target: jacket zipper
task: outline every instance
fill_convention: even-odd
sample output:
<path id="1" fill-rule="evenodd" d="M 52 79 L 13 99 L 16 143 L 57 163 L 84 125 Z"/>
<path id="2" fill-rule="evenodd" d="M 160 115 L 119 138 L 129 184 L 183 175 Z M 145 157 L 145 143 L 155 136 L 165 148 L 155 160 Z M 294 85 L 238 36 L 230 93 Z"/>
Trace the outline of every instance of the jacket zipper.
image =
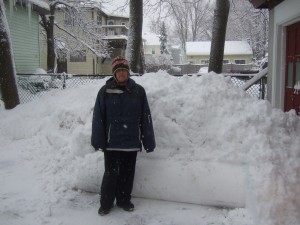
<path id="1" fill-rule="evenodd" d="M 109 144 L 110 140 L 110 135 L 111 129 L 111 125 L 110 123 L 108 133 L 108 137 L 107 141 Z"/>
<path id="2" fill-rule="evenodd" d="M 139 141 L 141 141 L 141 132 L 140 125 L 138 125 L 139 135 Z"/>

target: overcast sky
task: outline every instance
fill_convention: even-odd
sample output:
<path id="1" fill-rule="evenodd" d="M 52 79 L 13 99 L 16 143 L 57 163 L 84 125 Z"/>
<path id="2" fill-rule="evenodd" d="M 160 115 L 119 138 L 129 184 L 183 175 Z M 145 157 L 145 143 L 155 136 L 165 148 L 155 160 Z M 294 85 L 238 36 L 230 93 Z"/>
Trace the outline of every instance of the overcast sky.
<path id="1" fill-rule="evenodd" d="M 129 1 L 131 0 L 103 0 L 108 2 L 110 3 L 103 3 L 103 8 L 105 12 L 113 14 L 129 16 Z M 144 2 L 144 6 L 147 5 L 144 8 L 143 29 L 143 33 L 151 31 L 149 29 L 150 21 L 158 18 L 159 14 L 163 16 L 164 12 L 156 12 L 150 11 L 146 9 L 149 4 L 150 3 L 154 4 L 153 3 L 157 2 L 157 0 L 143 0 Z M 214 0 L 210 0 L 212 4 L 215 4 Z M 167 24 L 170 25 L 172 21 L 168 21 Z M 163 20 L 163 18 L 160 19 Z"/>

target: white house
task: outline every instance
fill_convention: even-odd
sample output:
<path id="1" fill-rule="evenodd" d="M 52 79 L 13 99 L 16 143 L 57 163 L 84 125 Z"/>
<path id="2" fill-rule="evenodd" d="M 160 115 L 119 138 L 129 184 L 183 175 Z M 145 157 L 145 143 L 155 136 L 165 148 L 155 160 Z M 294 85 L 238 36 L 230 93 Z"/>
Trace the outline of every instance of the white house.
<path id="1" fill-rule="evenodd" d="M 252 62 L 253 54 L 252 50 L 248 42 L 246 41 L 226 41 L 225 43 L 224 54 L 224 61 L 223 59 L 224 64 L 230 64 L 228 63 L 239 64 L 249 64 Z M 211 42 L 209 41 L 202 41 L 198 42 L 186 42 L 186 62 L 188 62 L 192 64 L 208 64 L 209 62 L 211 46 Z"/>
<path id="2" fill-rule="evenodd" d="M 300 38 L 300 0 L 250 0 L 255 8 L 269 8 L 270 21 L 269 26 L 269 41 L 268 78 L 268 90 L 267 99 L 271 102 L 272 106 L 286 111 L 293 109 L 300 115 Z"/>
<path id="3" fill-rule="evenodd" d="M 147 55 L 160 55 L 160 44 L 159 35 L 151 33 L 143 33 L 142 38 L 143 38 L 144 54 Z"/>

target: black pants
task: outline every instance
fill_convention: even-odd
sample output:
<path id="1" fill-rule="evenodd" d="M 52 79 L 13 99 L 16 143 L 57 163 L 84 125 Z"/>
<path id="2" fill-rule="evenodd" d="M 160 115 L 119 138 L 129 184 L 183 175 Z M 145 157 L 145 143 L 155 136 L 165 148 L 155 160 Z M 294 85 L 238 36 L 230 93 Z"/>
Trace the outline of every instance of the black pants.
<path id="1" fill-rule="evenodd" d="M 135 171 L 137 152 L 108 151 L 104 151 L 104 157 L 105 171 L 103 177 L 101 188 L 101 192 L 100 203 L 103 208 L 110 208 L 113 204 L 115 199 L 119 205 L 128 203 L 131 199 L 131 193 L 133 188 L 133 184 Z"/>

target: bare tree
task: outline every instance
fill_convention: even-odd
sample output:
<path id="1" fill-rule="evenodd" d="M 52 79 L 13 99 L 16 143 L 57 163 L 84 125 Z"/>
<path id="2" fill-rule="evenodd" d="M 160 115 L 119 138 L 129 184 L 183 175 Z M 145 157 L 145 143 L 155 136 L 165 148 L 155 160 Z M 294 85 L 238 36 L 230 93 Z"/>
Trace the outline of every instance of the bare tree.
<path id="1" fill-rule="evenodd" d="M 18 105 L 20 102 L 17 88 L 16 79 L 16 74 L 11 43 L 9 28 L 8 27 L 3 0 L 0 0 L 0 50 L 1 48 L 0 55 L 0 89 L 5 106 L 6 109 L 11 109 Z"/>
<path id="2" fill-rule="evenodd" d="M 54 20 L 55 8 L 55 4 L 50 5 L 50 15 L 46 15 L 42 14 L 40 15 L 42 19 L 41 24 L 46 32 L 47 46 L 47 72 L 52 73 L 54 72 L 55 62 L 56 55 L 55 54 L 55 50 L 54 31 Z"/>
<path id="3" fill-rule="evenodd" d="M 212 17 L 211 9 L 211 5 L 212 5 L 210 1 L 206 1 L 194 0 L 189 3 L 190 5 L 188 12 L 190 23 L 191 21 L 191 32 L 192 38 L 191 36 L 192 41 L 196 41 L 200 39 L 199 38 L 200 34 L 204 33 L 206 34 L 207 29 L 209 29 L 208 25 L 209 26 L 211 25 L 210 21 Z"/>
<path id="4" fill-rule="evenodd" d="M 181 44 L 182 49 L 185 50 L 185 43 L 188 41 L 195 41 L 199 40 L 203 37 L 207 37 L 207 30 L 210 29 L 212 15 L 211 11 L 212 5 L 212 0 L 184 0 L 186 1 L 178 0 L 156 0 L 155 3 L 149 4 L 147 6 L 151 10 L 159 13 L 154 13 L 161 16 L 161 11 L 165 11 L 164 17 L 171 18 L 172 24 L 174 28 L 174 32 L 179 39 Z"/>
<path id="5" fill-rule="evenodd" d="M 167 36 L 166 26 L 164 22 L 161 25 L 159 40 L 160 40 L 160 53 L 163 54 L 169 54 L 167 47 L 168 39 L 167 41 L 168 34 Z"/>
<path id="6" fill-rule="evenodd" d="M 103 40 L 103 34 L 101 30 L 101 25 L 99 21 L 88 18 L 87 9 L 89 8 L 98 7 L 100 8 L 99 1 L 66 0 L 53 0 L 49 2 L 50 10 L 50 15 L 40 15 L 42 19 L 41 24 L 46 32 L 48 54 L 47 58 L 48 68 L 47 67 L 48 72 L 54 72 L 56 53 L 56 49 L 63 48 L 67 51 L 79 50 L 87 48 L 97 56 L 100 57 L 105 57 L 109 56 L 109 51 L 107 42 Z M 60 21 L 55 20 L 55 15 L 59 10 L 64 16 L 64 21 Z M 59 32 L 55 32 L 55 28 L 59 30 Z M 97 15 L 100 20 L 101 15 Z M 63 26 L 66 22 L 68 26 Z"/>
<path id="7" fill-rule="evenodd" d="M 265 57 L 268 47 L 268 34 L 269 14 L 267 9 L 255 9 L 249 1 L 239 0 L 231 0 L 232 6 L 230 11 L 227 29 L 226 40 L 247 40 L 252 48 L 254 55 L 254 59 L 260 59 Z"/>
<path id="8" fill-rule="evenodd" d="M 129 29 L 129 33 L 126 52 L 126 57 L 128 58 L 130 65 L 130 67 L 133 72 L 143 74 L 144 72 L 144 60 L 142 44 L 142 37 L 143 15 L 143 0 L 130 0 L 129 6 L 130 8 L 130 17 L 129 21 L 130 25 Z"/>
<path id="9" fill-rule="evenodd" d="M 227 24 L 230 6 L 229 0 L 216 0 L 216 8 L 214 14 L 214 22 L 212 36 L 211 48 L 209 66 L 209 71 L 213 71 L 217 73 L 221 73 L 222 71 L 223 60 L 224 52 L 225 40 Z"/>
<path id="10" fill-rule="evenodd" d="M 189 5 L 187 2 L 177 1 L 170 1 L 170 6 L 173 12 L 173 16 L 175 20 L 175 31 L 177 34 L 180 40 L 182 49 L 185 51 L 185 44 L 188 40 L 189 27 L 190 23 L 189 19 L 188 10 Z M 180 4 L 183 3 L 183 5 Z"/>
<path id="11" fill-rule="evenodd" d="M 145 5 L 150 13 L 158 15 L 154 21 L 154 24 L 158 25 L 160 20 L 165 20 L 165 17 L 172 18 L 174 24 L 173 24 L 167 28 L 171 31 L 173 26 L 173 33 L 179 38 L 183 50 L 185 47 L 185 41 L 198 41 L 211 40 L 213 13 L 212 5 L 214 1 L 196 0 L 186 0 L 182 1 L 178 0 L 148 0 L 146 5 Z M 258 10 L 253 8 L 249 1 L 241 0 L 230 0 L 231 4 L 226 34 L 226 40 L 247 40 L 252 48 L 255 60 L 265 57 L 268 47 L 268 27 L 269 19 L 268 10 Z M 163 11 L 167 12 L 163 15 L 162 15 Z M 154 25 L 153 28 L 158 29 Z M 169 36 L 173 36 L 171 32 Z M 185 21 L 188 19 L 189 22 Z"/>

